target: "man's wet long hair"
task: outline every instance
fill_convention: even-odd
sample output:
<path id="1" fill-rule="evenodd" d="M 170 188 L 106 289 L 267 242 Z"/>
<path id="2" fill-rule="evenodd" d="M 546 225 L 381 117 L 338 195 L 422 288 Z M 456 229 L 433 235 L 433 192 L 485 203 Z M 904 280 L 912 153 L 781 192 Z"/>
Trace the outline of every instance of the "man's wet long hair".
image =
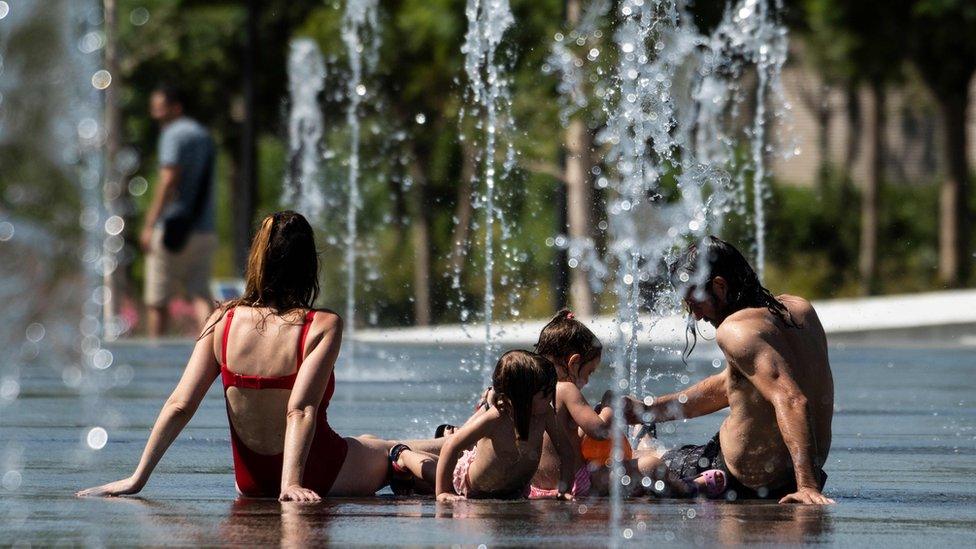
<path id="1" fill-rule="evenodd" d="M 781 320 L 786 326 L 795 328 L 799 327 L 784 304 L 774 297 L 772 293 L 762 285 L 755 271 L 739 250 L 729 243 L 714 236 L 708 236 L 703 240 L 701 248 L 696 244 L 692 244 L 670 267 L 671 284 L 677 289 L 697 283 L 712 298 L 711 281 L 720 275 L 728 284 L 726 316 L 742 309 L 762 307 Z M 689 319 L 686 331 L 686 346 L 682 358 L 686 360 L 695 347 L 697 340 L 696 324 L 693 319 L 693 313 L 689 312 Z"/>

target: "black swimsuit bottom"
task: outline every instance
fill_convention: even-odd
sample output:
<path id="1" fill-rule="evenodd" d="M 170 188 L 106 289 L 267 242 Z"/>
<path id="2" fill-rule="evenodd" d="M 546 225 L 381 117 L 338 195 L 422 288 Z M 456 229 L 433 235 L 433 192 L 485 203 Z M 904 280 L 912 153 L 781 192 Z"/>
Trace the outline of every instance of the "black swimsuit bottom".
<path id="1" fill-rule="evenodd" d="M 718 432 L 711 440 L 701 446 L 687 445 L 668 451 L 662 458 L 668 469 L 682 478 L 695 478 L 703 472 L 710 469 L 717 469 L 723 471 L 727 480 L 726 499 L 779 499 L 796 491 L 795 479 L 791 469 L 788 482 L 775 487 L 761 487 L 754 489 L 744 485 L 730 473 L 723 456 Z M 827 474 L 820 469 L 820 490 L 826 484 Z"/>

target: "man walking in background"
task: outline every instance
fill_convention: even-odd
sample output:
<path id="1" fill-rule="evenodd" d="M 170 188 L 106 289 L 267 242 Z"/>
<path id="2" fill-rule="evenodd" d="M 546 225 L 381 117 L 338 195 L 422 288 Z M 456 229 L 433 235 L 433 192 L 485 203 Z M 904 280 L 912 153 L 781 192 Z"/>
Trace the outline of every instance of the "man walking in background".
<path id="1" fill-rule="evenodd" d="M 163 335 L 167 329 L 169 301 L 181 290 L 192 301 L 195 315 L 201 326 L 213 309 L 209 286 L 213 254 L 217 245 L 214 222 L 213 184 L 215 161 L 215 145 L 207 130 L 195 120 L 184 115 L 184 101 L 178 89 L 165 85 L 157 88 L 150 96 L 150 116 L 161 125 L 158 149 L 159 163 L 159 176 L 145 219 L 139 243 L 146 254 L 146 266 L 144 299 L 147 306 L 147 330 L 151 339 Z"/>

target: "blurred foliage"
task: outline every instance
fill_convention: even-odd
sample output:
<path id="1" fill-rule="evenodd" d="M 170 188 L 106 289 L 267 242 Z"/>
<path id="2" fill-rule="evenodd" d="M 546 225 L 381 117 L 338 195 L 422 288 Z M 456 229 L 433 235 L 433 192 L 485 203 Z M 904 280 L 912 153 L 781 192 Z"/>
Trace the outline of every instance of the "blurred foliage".
<path id="1" fill-rule="evenodd" d="M 434 322 L 456 321 L 462 304 L 477 309 L 484 289 L 481 214 L 476 208 L 460 289 L 452 288 L 449 265 L 465 142 L 479 144 L 478 112 L 466 109 L 462 46 L 467 23 L 459 0 L 393 0 L 380 2 L 377 63 L 366 76 L 367 98 L 362 107 L 362 252 L 366 265 L 357 284 L 363 318 L 369 323 L 399 324 L 412 322 L 413 248 L 410 232 L 417 215 L 408 205 L 419 192 L 430 233 L 432 310 Z M 189 112 L 213 129 L 221 148 L 218 183 L 218 226 L 223 245 L 217 257 L 217 276 L 232 276 L 229 215 L 235 204 L 228 187 L 239 149 L 240 71 L 246 13 L 241 0 L 119 0 L 126 138 L 143 156 L 141 175 L 153 180 L 156 130 L 145 112 L 149 92 L 161 80 L 175 81 L 190 92 Z M 513 120 L 508 129 L 519 155 L 517 167 L 502 184 L 512 191 L 504 208 L 513 230 L 512 246 L 521 253 L 509 259 L 508 287 L 522 289 L 515 304 L 523 316 L 546 316 L 554 306 L 555 251 L 545 240 L 558 232 L 560 183 L 552 174 L 560 169 L 563 135 L 556 75 L 545 72 L 557 31 L 569 36 L 562 0 L 512 0 L 517 24 L 508 34 Z M 326 146 L 333 154 L 323 164 L 323 185 L 338 197 L 344 192 L 348 143 L 343 90 L 349 80 L 348 62 L 340 34 L 343 3 L 337 0 L 265 0 L 260 2 L 258 78 L 259 216 L 277 208 L 289 162 L 284 126 L 287 116 L 287 54 L 289 39 L 300 35 L 317 41 L 327 61 L 327 86 L 321 101 L 328 131 Z M 858 185 L 836 167 L 826 171 L 817 188 L 799 188 L 773 181 L 769 213 L 769 286 L 815 298 L 855 294 L 858 235 Z M 902 42 L 910 18 L 946 17 L 950 9 L 965 11 L 967 3 L 945 0 L 851 3 L 838 0 L 798 0 L 787 3 L 786 20 L 805 43 L 827 80 L 847 84 L 862 79 L 898 80 L 909 53 Z M 881 194 L 881 291 L 896 292 L 934 287 L 936 256 L 937 183 L 888 181 Z M 321 226 L 323 305 L 344 310 L 343 212 L 332 212 Z M 610 81 L 612 24 L 604 22 L 580 44 L 567 38 L 568 50 L 584 58 L 593 47 L 601 51 L 596 61 L 585 65 L 584 84 L 591 93 L 598 83 Z M 708 29 L 718 21 L 726 3 L 714 0 L 695 3 L 695 22 Z M 747 220 L 730 219 L 722 233 L 747 250 L 752 246 Z M 583 115 L 593 130 L 601 125 L 601 106 L 591 100 Z M 144 6 L 151 15 L 142 25 L 131 14 Z M 499 298 L 499 316 L 509 317 L 507 293 Z"/>

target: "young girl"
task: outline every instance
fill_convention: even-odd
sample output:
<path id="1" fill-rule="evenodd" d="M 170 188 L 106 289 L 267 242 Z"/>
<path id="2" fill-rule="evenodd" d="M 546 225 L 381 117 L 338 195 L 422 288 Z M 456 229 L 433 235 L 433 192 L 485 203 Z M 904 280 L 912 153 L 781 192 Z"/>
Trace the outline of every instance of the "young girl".
<path id="1" fill-rule="evenodd" d="M 567 492 L 572 482 L 572 450 L 567 435 L 556 422 L 552 405 L 556 381 L 556 373 L 552 364 L 542 356 L 525 351 L 507 351 L 498 361 L 494 370 L 492 390 L 487 393 L 484 407 L 447 439 L 438 456 L 410 450 L 404 446 L 397 446 L 392 455 L 396 469 L 409 471 L 434 486 L 438 502 L 467 498 L 507 498 L 527 496 L 529 482 L 537 469 L 542 451 L 543 433 L 548 434 L 555 454 L 564 457 L 554 496 L 565 499 L 573 499 Z"/>
<path id="2" fill-rule="evenodd" d="M 598 366 L 602 355 L 602 345 L 598 338 L 568 310 L 563 309 L 541 331 L 535 350 L 554 364 L 557 374 L 555 409 L 556 421 L 569 436 L 575 483 L 572 490 L 574 497 L 609 494 L 610 467 L 604 462 L 588 462 L 583 458 L 582 441 L 584 436 L 598 440 L 606 440 L 611 437 L 613 410 L 603 402 L 597 413 L 581 392 Z M 638 450 L 635 457 L 624 462 L 626 472 L 635 481 L 630 483 L 631 493 L 638 493 L 644 477 L 651 480 L 650 487 L 659 479 L 665 483 L 665 492 L 673 496 L 692 496 L 702 491 L 709 495 L 716 495 L 724 491 L 724 477 L 720 470 L 709 471 L 694 479 L 681 479 L 669 473 L 658 455 L 651 451 Z M 532 496 L 545 497 L 556 487 L 556 472 L 566 464 L 546 439 L 539 468 L 532 481 Z M 636 399 L 626 398 L 624 411 L 627 423 L 640 424 L 642 419 Z"/>

